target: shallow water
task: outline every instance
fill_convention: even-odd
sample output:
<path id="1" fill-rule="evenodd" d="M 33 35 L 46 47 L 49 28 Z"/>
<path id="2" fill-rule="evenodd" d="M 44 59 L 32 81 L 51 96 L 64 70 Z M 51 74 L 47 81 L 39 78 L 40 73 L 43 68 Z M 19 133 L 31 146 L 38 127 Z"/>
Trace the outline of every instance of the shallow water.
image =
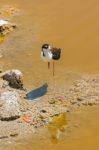
<path id="1" fill-rule="evenodd" d="M 22 141 L 18 141 L 17 145 L 15 142 L 12 146 L 10 142 L 8 145 L 8 147 L 6 147 L 6 143 L 4 149 L 5 150 L 28 150 L 26 149 L 33 150 L 47 150 L 45 149 L 51 150 L 49 149 L 56 150 L 66 150 L 64 149 L 73 150 L 71 149 L 78 150 L 84 150 L 82 149 L 89 150 L 94 150 L 92 149 L 98 150 L 99 144 L 99 121 L 98 116 L 99 110 L 99 106 L 95 106 L 93 107 L 79 109 L 66 116 L 66 121 L 64 121 L 64 117 L 62 116 L 55 120 L 54 121 L 50 127 L 50 128 L 54 129 L 52 128 L 56 126 L 54 126 L 57 121 L 61 120 L 56 127 L 53 133 L 52 130 L 49 130 L 49 127 L 45 127 L 39 131 L 39 135 L 38 133 L 36 134 L 31 138 L 26 140 L 26 139 Z M 58 129 L 64 125 L 67 125 L 68 128 L 68 122 L 71 122 L 69 124 L 69 128 L 59 136 L 56 135 L 58 134 L 55 134 L 56 128 Z M 69 120 L 70 118 L 70 121 Z M 65 128 L 66 130 L 66 127 Z"/>
<path id="2" fill-rule="evenodd" d="M 27 85 L 31 85 L 35 84 L 36 86 L 42 79 L 44 75 L 47 81 L 48 79 L 47 74 L 49 73 L 47 69 L 47 64 L 42 61 L 40 57 L 40 48 L 43 43 L 47 42 L 51 44 L 52 46 L 56 46 L 62 48 L 62 57 L 60 61 L 56 63 L 55 68 L 56 66 L 55 74 L 58 76 L 64 76 L 65 73 L 64 70 L 66 71 L 71 70 L 75 72 L 99 73 L 98 65 L 99 63 L 98 54 L 99 56 L 99 36 L 98 38 L 99 30 L 99 19 L 98 21 L 99 13 L 99 2 L 96 0 L 87 1 L 83 0 L 82 2 L 70 0 L 71 1 L 59 0 L 50 1 L 42 0 L 42 3 L 38 0 L 35 1 L 31 0 L 29 2 L 26 0 L 22 1 L 18 0 L 8 0 L 10 1 L 4 0 L 0 0 L 1 7 L 6 4 L 13 5 L 20 9 L 20 15 L 13 17 L 9 16 L 10 20 L 18 25 L 18 29 L 11 33 L 5 41 L 0 47 L 3 51 L 7 51 L 1 63 L 3 63 L 4 69 L 13 68 L 18 68 L 22 70 L 25 75 L 25 81 Z M 34 79 L 37 81 L 34 83 Z"/>
<path id="3" fill-rule="evenodd" d="M 4 5 L 12 5 L 20 9 L 20 14 L 14 17 L 10 16 L 8 17 L 10 21 L 15 23 L 19 26 L 15 31 L 8 35 L 0 46 L 0 50 L 2 50 L 4 57 L 0 59 L 0 62 L 3 66 L 4 70 L 13 68 L 17 68 L 23 71 L 24 77 L 24 82 L 26 86 L 31 89 L 39 86 L 47 82 L 51 82 L 52 83 L 57 81 L 57 84 L 61 86 L 78 77 L 74 72 L 99 73 L 99 61 L 98 57 L 99 53 L 99 18 L 99 0 L 82 0 L 84 1 L 74 0 L 76 1 L 71 0 L 67 1 L 63 0 L 49 0 L 51 1 L 44 0 L 40 1 L 40 0 L 33 1 L 35 0 L 0 0 L 0 8 Z M 67 138 L 55 145 L 51 144 L 47 141 L 41 140 L 40 144 L 43 150 L 46 146 L 46 149 L 70 149 L 91 149 L 96 148 L 99 146 L 98 142 L 99 138 L 98 132 L 99 128 L 97 124 L 98 120 L 98 115 L 99 111 L 97 108 L 94 114 L 93 121 L 92 118 L 93 112 L 89 111 L 90 113 L 85 114 L 84 127 L 75 131 L 76 132 L 72 137 L 76 136 L 76 139 L 71 137 Z M 55 64 L 55 81 L 52 75 L 52 70 L 47 70 L 47 64 L 42 61 L 40 57 L 40 49 L 41 45 L 46 42 L 50 43 L 52 46 L 56 46 L 62 48 L 62 57 L 60 61 Z M 32 141 L 15 149 L 26 149 L 30 150 L 34 148 L 35 149 L 39 149 L 36 141 L 32 143 Z M 87 120 L 94 122 L 94 126 L 90 127 Z M 82 117 L 78 121 L 82 123 Z M 77 116 L 75 114 L 75 120 L 77 120 Z M 80 134 L 83 133 L 83 136 Z M 1 44 L 1 38 L 0 41 Z"/>

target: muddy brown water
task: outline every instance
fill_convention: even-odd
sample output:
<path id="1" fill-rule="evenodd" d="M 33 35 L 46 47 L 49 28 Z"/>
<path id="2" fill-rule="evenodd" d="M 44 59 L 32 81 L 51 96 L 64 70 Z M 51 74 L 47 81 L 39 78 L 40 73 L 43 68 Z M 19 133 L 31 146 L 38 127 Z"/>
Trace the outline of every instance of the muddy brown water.
<path id="1" fill-rule="evenodd" d="M 0 50 L 2 50 L 4 57 L 0 59 L 0 62 L 3 66 L 4 70 L 13 68 L 17 68 L 23 71 L 24 77 L 24 82 L 26 86 L 31 89 L 34 87 L 37 87 L 46 82 L 50 82 L 53 83 L 52 70 L 47 71 L 47 64 L 43 62 L 40 58 L 40 48 L 42 44 L 46 42 L 56 46 L 62 48 L 62 57 L 60 61 L 55 64 L 55 80 L 59 86 L 69 83 L 76 78 L 78 78 L 77 74 L 82 73 L 99 73 L 99 24 L 99 0 L 85 0 L 81 1 L 77 0 L 68 0 L 70 1 L 62 0 L 41 0 L 43 1 L 38 0 L 34 1 L 35 0 L 0 0 L 0 7 L 7 5 L 11 5 L 20 9 L 20 14 L 14 17 L 10 16 L 6 18 L 15 23 L 19 26 L 15 31 L 8 35 L 0 45 Z M 75 118 L 73 118 L 73 123 L 77 122 L 80 126 L 72 131 L 69 136 L 65 136 L 62 140 L 57 142 L 55 145 L 47 134 L 24 141 L 15 147 L 11 146 L 10 149 L 19 150 L 26 150 L 57 149 L 66 149 L 70 150 L 74 149 L 78 150 L 85 149 L 93 149 L 97 150 L 99 146 L 98 142 L 99 140 L 99 120 L 98 116 L 99 112 L 99 107 L 92 107 L 85 110 L 80 110 L 71 115 Z M 6 147 L 3 148 L 6 149 Z"/>

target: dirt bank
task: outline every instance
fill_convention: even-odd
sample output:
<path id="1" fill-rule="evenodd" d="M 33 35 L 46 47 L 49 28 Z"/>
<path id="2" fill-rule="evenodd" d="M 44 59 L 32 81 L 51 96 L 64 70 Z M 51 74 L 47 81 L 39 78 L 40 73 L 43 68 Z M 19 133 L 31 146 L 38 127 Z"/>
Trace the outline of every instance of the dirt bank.
<path id="1" fill-rule="evenodd" d="M 99 76 L 91 76 L 85 75 L 80 78 L 80 79 L 73 82 L 68 88 L 68 89 L 64 87 L 63 89 L 59 87 L 55 88 L 55 92 L 53 96 L 53 89 L 51 89 L 43 96 L 35 99 L 33 97 L 35 93 L 35 88 L 33 93 L 31 93 L 31 101 L 28 97 L 28 92 L 22 90 L 14 89 L 5 84 L 5 86 L 4 87 L 4 82 L 5 81 L 1 80 L 1 86 L 0 91 L 1 95 L 4 91 L 6 92 L 10 91 L 18 93 L 20 97 L 18 101 L 18 110 L 21 112 L 19 117 L 12 120 L 0 120 L 0 128 L 3 130 L 0 130 L 0 140 L 11 139 L 16 138 L 14 139 L 24 138 L 34 133 L 37 129 L 39 127 L 49 124 L 53 120 L 52 118 L 57 115 L 62 114 L 65 112 L 69 112 L 68 113 L 77 107 L 87 106 L 91 106 L 95 105 L 99 103 Z M 2 104 L 0 107 L 0 111 L 3 111 L 2 107 L 4 106 Z M 13 111 L 12 114 L 14 113 Z"/>

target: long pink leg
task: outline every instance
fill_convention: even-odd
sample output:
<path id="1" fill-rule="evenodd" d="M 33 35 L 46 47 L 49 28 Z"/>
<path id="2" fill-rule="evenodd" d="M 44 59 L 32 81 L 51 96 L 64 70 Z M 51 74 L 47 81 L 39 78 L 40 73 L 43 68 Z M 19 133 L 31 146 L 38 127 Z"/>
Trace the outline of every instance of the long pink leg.
<path id="1" fill-rule="evenodd" d="M 48 69 L 50 69 L 50 62 L 48 62 Z"/>
<path id="2" fill-rule="evenodd" d="M 53 63 L 53 77 L 55 74 L 55 69 L 54 60 Z"/>

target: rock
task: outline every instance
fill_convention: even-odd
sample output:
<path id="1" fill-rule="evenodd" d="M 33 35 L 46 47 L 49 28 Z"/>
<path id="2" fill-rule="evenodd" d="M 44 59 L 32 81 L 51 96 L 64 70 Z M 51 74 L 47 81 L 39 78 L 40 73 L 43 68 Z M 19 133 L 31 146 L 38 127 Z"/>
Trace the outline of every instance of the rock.
<path id="1" fill-rule="evenodd" d="M 55 99 L 51 99 L 50 101 L 49 99 L 49 104 L 55 104 L 56 100 L 55 102 Z"/>
<path id="2" fill-rule="evenodd" d="M 46 113 L 47 111 L 43 109 L 39 112 Z"/>
<path id="3" fill-rule="evenodd" d="M 0 82 L 0 88 L 5 88 L 9 87 L 9 85 L 8 81 L 2 80 Z"/>
<path id="4" fill-rule="evenodd" d="M 77 100 L 77 101 L 81 101 L 79 102 L 83 101 L 83 98 L 82 97 L 78 97 Z"/>
<path id="5" fill-rule="evenodd" d="M 9 138 L 8 136 L 4 135 L 5 136 L 0 136 L 0 139 L 4 139 Z"/>
<path id="6" fill-rule="evenodd" d="M 12 137 L 14 137 L 18 136 L 18 133 L 14 131 L 10 133 L 11 138 Z"/>
<path id="7" fill-rule="evenodd" d="M 8 21 L 4 20 L 1 19 L 0 22 L 0 26 L 7 25 L 8 23 Z"/>
<path id="8" fill-rule="evenodd" d="M 16 28 L 16 25 L 8 22 L 9 21 L 3 20 L 1 18 L 0 23 L 0 35 L 5 35 L 12 31 L 13 31 L 14 28 Z"/>
<path id="9" fill-rule="evenodd" d="M 14 91 L 8 91 L 1 93 L 0 97 L 0 101 L 4 102 L 3 103 L 2 107 L 0 107 L 0 120 L 5 121 L 15 120 L 15 119 L 19 118 L 21 114 L 18 102 L 20 98 L 18 93 Z"/>
<path id="10" fill-rule="evenodd" d="M 21 71 L 17 70 L 9 70 L 5 72 L 0 74 L 0 77 L 4 78 L 2 79 L 8 81 L 10 86 L 17 89 L 23 89 L 23 73 L 22 75 Z"/>

